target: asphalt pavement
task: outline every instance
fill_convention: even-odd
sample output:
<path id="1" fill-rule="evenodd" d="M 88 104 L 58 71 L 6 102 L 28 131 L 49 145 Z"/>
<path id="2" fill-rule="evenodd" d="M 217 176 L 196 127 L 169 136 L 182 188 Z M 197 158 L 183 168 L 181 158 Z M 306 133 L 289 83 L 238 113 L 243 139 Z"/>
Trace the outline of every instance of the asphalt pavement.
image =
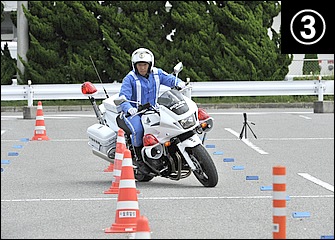
<path id="1" fill-rule="evenodd" d="M 140 215 L 148 217 L 151 239 L 272 239 L 274 230 L 272 198 L 273 166 L 282 166 L 286 167 L 286 224 L 285 228 L 287 238 L 296 239 L 311 239 L 330 238 L 334 236 L 334 113 L 315 114 L 312 108 L 240 108 L 218 109 L 207 108 L 214 121 L 214 129 L 206 135 L 204 143 L 218 170 L 219 182 L 215 188 L 204 188 L 192 174 L 187 178 L 176 181 L 158 177 L 146 183 L 136 182 L 137 198 Z M 106 233 L 105 231 L 118 221 L 117 210 L 118 194 L 104 194 L 112 186 L 113 172 L 103 171 L 110 166 L 108 162 L 92 154 L 88 144 L 86 129 L 97 121 L 93 111 L 50 111 L 44 110 L 44 118 L 48 140 L 40 141 L 32 141 L 36 119 L 23 119 L 22 112 L 1 112 L 1 239 L 124 239 L 135 238 L 134 233 Z M 251 129 L 247 128 L 245 139 L 239 139 L 244 122 L 242 117 L 245 112 Z"/>

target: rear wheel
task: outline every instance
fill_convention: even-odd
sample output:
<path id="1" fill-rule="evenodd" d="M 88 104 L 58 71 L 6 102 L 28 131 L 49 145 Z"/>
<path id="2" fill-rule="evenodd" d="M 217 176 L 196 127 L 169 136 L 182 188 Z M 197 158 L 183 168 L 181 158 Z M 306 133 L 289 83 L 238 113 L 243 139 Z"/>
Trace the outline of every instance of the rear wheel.
<path id="1" fill-rule="evenodd" d="M 203 145 L 200 144 L 195 147 L 190 149 L 187 151 L 189 154 L 192 161 L 196 167 L 196 170 L 194 171 L 193 172 L 196 177 L 201 184 L 206 187 L 214 187 L 217 185 L 218 181 L 218 175 L 217 170 L 213 161 L 211 157 Z"/>

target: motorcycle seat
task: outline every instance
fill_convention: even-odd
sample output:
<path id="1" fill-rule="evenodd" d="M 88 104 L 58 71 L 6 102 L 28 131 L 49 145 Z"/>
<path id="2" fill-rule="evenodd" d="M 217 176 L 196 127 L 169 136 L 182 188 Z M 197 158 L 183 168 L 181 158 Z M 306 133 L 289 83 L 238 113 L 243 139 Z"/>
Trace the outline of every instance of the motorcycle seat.
<path id="1" fill-rule="evenodd" d="M 120 113 L 116 118 L 117 125 L 122 129 L 124 130 L 127 135 L 131 135 L 131 131 L 128 127 L 124 121 L 120 116 Z"/>

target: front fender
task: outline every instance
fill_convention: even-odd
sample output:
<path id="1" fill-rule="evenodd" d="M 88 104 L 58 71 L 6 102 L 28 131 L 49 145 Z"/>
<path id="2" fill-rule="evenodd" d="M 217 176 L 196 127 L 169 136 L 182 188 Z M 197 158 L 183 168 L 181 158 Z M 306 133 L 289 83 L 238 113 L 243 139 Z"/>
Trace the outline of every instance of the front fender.
<path id="1" fill-rule="evenodd" d="M 184 157 L 186 161 L 192 170 L 195 170 L 196 168 L 193 163 L 189 155 L 186 150 L 186 148 L 192 148 L 202 143 L 198 135 L 196 134 L 194 134 L 194 135 L 188 138 L 182 142 L 178 143 L 177 146 L 180 151 Z"/>

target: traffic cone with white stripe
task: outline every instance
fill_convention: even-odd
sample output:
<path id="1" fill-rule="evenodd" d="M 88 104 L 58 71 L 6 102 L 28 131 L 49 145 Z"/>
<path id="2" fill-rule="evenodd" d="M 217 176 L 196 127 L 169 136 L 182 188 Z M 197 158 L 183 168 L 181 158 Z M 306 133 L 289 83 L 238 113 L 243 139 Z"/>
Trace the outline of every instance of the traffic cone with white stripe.
<path id="1" fill-rule="evenodd" d="M 141 215 L 137 221 L 137 226 L 135 235 L 135 239 L 151 239 L 151 234 L 149 224 L 147 217 Z"/>
<path id="2" fill-rule="evenodd" d="M 121 174 L 122 167 L 122 163 L 124 156 L 124 151 L 126 148 L 124 134 L 124 130 L 120 128 L 119 127 L 117 138 L 114 163 L 113 175 L 113 179 L 111 187 L 106 191 L 103 193 L 108 194 L 118 194 L 119 190 L 119 185 Z"/>
<path id="3" fill-rule="evenodd" d="M 137 221 L 140 216 L 135 180 L 133 167 L 131 153 L 129 149 L 125 149 L 124 153 L 124 157 L 122 163 L 121 179 L 120 180 L 118 197 L 116 214 L 115 221 L 110 228 L 105 229 L 105 233 L 131 233 L 136 232 Z"/>
<path id="4" fill-rule="evenodd" d="M 114 164 L 112 163 L 110 163 L 108 167 L 104 169 L 104 172 L 113 172 L 114 168 Z"/>
<path id="5" fill-rule="evenodd" d="M 49 140 L 48 136 L 46 134 L 46 129 L 45 127 L 44 118 L 42 106 L 42 102 L 40 100 L 38 103 L 36 117 L 36 121 L 35 126 L 34 135 L 31 140 L 40 140 L 38 141 L 45 140 Z"/>

